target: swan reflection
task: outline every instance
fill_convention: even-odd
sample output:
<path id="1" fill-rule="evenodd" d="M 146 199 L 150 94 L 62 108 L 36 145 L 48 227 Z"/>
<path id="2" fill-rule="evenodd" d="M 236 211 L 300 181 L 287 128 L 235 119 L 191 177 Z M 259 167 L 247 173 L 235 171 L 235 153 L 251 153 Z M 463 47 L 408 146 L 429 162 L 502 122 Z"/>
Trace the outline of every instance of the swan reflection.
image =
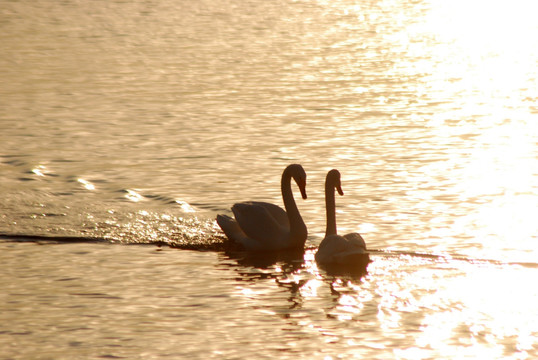
<path id="1" fill-rule="evenodd" d="M 314 259 L 315 248 L 310 248 L 305 251 L 271 252 L 265 253 L 231 250 L 221 253 L 222 260 L 220 264 L 225 264 L 227 269 L 233 268 L 236 275 L 235 280 L 246 284 L 238 287 L 238 295 L 257 302 L 267 297 L 274 298 L 269 309 L 264 309 L 284 318 L 288 318 L 299 315 L 302 311 L 308 311 L 313 306 L 315 311 L 321 310 L 325 317 L 330 317 L 334 309 L 339 306 L 339 292 L 358 298 L 363 277 L 368 274 L 367 267 L 371 262 L 369 257 L 362 258 L 362 262 L 353 265 L 323 266 L 318 266 Z M 349 284 L 347 290 L 334 284 Z M 277 289 L 285 290 L 286 296 L 282 299 L 282 292 Z M 285 298 L 285 305 L 281 303 Z M 327 308 L 327 303 L 332 304 Z"/>

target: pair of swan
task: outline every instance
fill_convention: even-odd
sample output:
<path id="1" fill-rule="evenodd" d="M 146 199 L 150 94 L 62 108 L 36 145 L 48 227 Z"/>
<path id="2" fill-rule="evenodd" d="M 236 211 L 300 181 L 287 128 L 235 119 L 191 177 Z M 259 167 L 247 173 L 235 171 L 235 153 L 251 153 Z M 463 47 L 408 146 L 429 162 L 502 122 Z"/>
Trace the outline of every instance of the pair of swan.
<path id="1" fill-rule="evenodd" d="M 306 190 L 306 174 L 302 166 L 298 164 L 291 164 L 283 171 L 281 182 L 281 189 L 285 210 L 274 204 L 263 202 L 244 202 L 233 205 L 232 209 L 235 219 L 225 215 L 217 215 L 217 222 L 227 237 L 231 240 L 240 244 L 246 249 L 252 251 L 276 251 L 288 249 L 303 249 L 307 236 L 307 228 L 299 212 L 291 191 L 291 178 L 297 183 L 303 199 L 307 199 Z M 326 212 L 327 222 L 325 237 L 321 243 L 315 256 L 316 261 L 321 264 L 345 264 L 351 261 L 358 255 L 366 254 L 366 246 L 362 237 L 357 233 L 353 233 L 343 236 L 337 235 L 335 208 L 335 189 L 343 196 L 339 170 L 331 170 L 327 175 L 325 185 Z"/>

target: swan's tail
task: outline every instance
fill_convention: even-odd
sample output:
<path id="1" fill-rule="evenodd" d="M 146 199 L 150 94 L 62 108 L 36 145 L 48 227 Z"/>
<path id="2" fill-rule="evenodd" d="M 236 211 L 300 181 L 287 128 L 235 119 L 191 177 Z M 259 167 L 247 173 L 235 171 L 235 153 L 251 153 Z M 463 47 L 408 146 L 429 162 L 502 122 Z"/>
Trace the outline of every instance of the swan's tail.
<path id="1" fill-rule="evenodd" d="M 243 232 L 240 228 L 237 222 L 232 217 L 225 215 L 217 215 L 216 221 L 219 226 L 225 234 L 229 240 L 233 241 L 238 242 L 245 236 Z"/>

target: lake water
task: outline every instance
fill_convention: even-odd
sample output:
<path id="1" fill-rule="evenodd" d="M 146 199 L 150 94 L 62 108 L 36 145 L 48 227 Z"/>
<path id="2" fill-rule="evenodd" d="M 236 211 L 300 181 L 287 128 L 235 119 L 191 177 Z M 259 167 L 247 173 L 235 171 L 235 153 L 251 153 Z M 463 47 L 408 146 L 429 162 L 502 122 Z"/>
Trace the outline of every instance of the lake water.
<path id="1" fill-rule="evenodd" d="M 538 357 L 538 61 L 536 7 L 533 1 L 328 1 L 318 0 L 80 1 L 4 0 L 0 12 L 0 359 L 140 358 L 227 358 L 390 359 L 489 358 L 528 359 Z M 307 200 L 296 200 L 310 232 L 304 256 L 256 256 L 226 250 L 215 217 L 240 200 L 261 200 L 282 204 L 279 181 L 283 169 L 290 163 L 301 163 L 307 172 Z M 345 196 L 337 197 L 338 232 L 361 232 L 372 252 L 366 276 L 330 275 L 312 261 L 325 229 L 323 182 L 328 169 L 340 169 Z"/>

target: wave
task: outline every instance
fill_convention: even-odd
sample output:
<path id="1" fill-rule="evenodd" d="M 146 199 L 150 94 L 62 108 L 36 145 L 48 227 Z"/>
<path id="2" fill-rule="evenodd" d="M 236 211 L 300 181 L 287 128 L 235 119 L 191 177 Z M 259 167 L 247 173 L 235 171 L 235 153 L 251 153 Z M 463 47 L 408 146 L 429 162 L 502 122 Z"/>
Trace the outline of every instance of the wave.
<path id="1" fill-rule="evenodd" d="M 468 257 L 464 255 L 439 254 L 415 252 L 411 251 L 392 250 L 372 249 L 368 249 L 368 254 L 387 257 L 400 257 L 404 256 L 431 259 L 438 261 L 449 262 L 455 262 L 459 261 L 468 263 L 481 264 L 499 265 L 520 266 L 528 268 L 538 268 L 538 263 L 532 262 L 505 261 L 490 259 Z"/>
<path id="2" fill-rule="evenodd" d="M 153 239 L 130 241 L 124 241 L 109 237 L 79 236 L 53 235 L 31 234 L 18 234 L 0 233 L 0 239 L 5 241 L 18 242 L 33 242 L 47 244 L 76 243 L 106 243 L 113 244 L 166 246 L 173 248 L 187 250 L 206 251 L 231 252 L 236 254 L 244 252 L 233 244 L 228 241 L 224 236 L 214 235 L 204 238 L 190 239 L 188 242 L 183 239 L 177 240 L 171 239 L 157 240 Z M 471 258 L 463 255 L 459 255 L 437 254 L 406 251 L 375 249 L 369 249 L 368 254 L 372 257 L 392 257 L 396 258 L 407 257 L 413 257 L 433 260 L 436 262 L 462 262 L 476 264 L 482 264 L 502 266 L 520 266 L 528 268 L 538 268 L 538 263 L 532 262 L 503 261 L 490 259 Z M 311 246 L 305 250 L 315 250 L 315 247 Z M 281 253 L 280 256 L 270 256 L 280 259 Z"/>
<path id="3" fill-rule="evenodd" d="M 18 234 L 0 233 L 0 239 L 5 241 L 18 242 L 31 242 L 47 244 L 91 243 L 101 243 L 129 245 L 143 245 L 166 246 L 179 249 L 187 250 L 210 251 L 227 251 L 234 247 L 223 237 L 211 237 L 204 240 L 197 239 L 188 241 L 168 239 L 162 240 L 149 240 L 123 241 L 113 238 L 105 237 L 83 236 L 55 235 L 29 234 Z"/>

